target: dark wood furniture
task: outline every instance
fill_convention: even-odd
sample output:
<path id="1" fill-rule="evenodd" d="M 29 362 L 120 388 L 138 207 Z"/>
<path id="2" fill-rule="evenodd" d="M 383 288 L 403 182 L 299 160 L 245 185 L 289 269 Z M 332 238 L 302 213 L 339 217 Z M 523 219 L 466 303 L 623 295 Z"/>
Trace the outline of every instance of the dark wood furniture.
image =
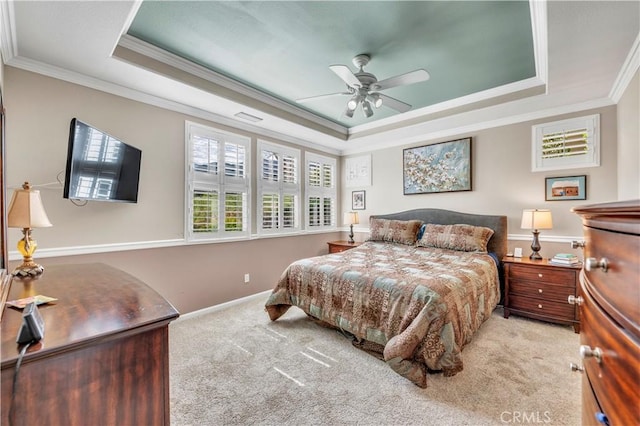
<path id="1" fill-rule="evenodd" d="M 332 241 L 327 243 L 329 248 L 329 253 L 337 253 L 345 251 L 356 247 L 362 244 L 361 242 L 350 243 L 347 241 Z"/>
<path id="2" fill-rule="evenodd" d="M 169 425 L 169 402 L 168 324 L 179 315 L 176 309 L 150 287 L 124 272 L 103 264 L 49 265 L 39 279 L 27 282 L 13 280 L 10 296 L 10 301 L 28 295 L 41 294 L 59 299 L 56 304 L 40 305 L 39 310 L 45 324 L 44 339 L 29 348 L 22 361 L 14 394 L 11 388 L 19 353 L 16 338 L 22 319 L 21 311 L 6 306 L 2 324 L 1 359 L 2 425 Z"/>
<path id="3" fill-rule="evenodd" d="M 578 297 L 578 287 L 579 274 L 582 264 L 575 266 L 568 266 L 551 264 L 547 259 L 533 260 L 526 258 L 504 257 L 503 261 L 505 272 L 504 318 L 508 318 L 511 313 L 549 322 L 572 325 L 576 333 L 580 333 L 580 319 L 578 309 L 568 303 L 568 296 Z"/>
<path id="4" fill-rule="evenodd" d="M 622 425 L 640 425 L 640 207 L 640 200 L 629 201 L 578 207 L 573 209 L 582 219 L 585 240 L 582 244 L 584 248 L 585 265 L 581 278 L 582 298 L 576 301 L 581 312 L 583 329 L 581 336 L 580 356 L 583 360 L 583 366 L 572 365 L 573 370 L 584 371 L 582 390 L 582 423 L 586 425 L 599 424 Z"/>

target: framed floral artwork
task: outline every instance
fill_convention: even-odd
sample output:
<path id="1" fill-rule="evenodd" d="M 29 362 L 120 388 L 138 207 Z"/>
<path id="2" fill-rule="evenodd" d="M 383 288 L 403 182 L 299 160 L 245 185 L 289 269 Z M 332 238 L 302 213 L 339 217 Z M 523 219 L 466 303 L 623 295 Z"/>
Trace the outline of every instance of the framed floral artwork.
<path id="1" fill-rule="evenodd" d="M 403 182 L 405 195 L 431 193 L 466 191 L 472 191 L 471 144 L 471 137 L 463 139 L 404 149 L 403 154 Z"/>

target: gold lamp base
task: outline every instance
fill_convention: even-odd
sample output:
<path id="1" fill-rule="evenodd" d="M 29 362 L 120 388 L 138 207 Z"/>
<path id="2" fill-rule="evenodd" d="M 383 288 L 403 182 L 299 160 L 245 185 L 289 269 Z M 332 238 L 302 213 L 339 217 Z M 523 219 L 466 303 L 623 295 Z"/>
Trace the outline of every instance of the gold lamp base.
<path id="1" fill-rule="evenodd" d="M 32 256 L 37 247 L 37 242 L 30 238 L 31 230 L 30 228 L 24 228 L 23 231 L 24 238 L 18 241 L 17 248 L 20 253 L 23 257 L 23 263 L 16 268 L 11 274 L 15 277 L 21 278 L 28 277 L 36 277 L 41 275 L 44 271 L 44 267 L 34 262 Z"/>

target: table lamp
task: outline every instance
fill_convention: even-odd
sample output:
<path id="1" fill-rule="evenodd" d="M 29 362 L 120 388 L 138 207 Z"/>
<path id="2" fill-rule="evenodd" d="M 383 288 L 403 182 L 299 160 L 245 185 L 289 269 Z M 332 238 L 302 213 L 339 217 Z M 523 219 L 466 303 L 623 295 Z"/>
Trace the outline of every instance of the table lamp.
<path id="1" fill-rule="evenodd" d="M 23 255 L 23 263 L 13 271 L 13 275 L 19 277 L 35 277 L 41 275 L 44 269 L 42 266 L 34 262 L 32 257 L 37 247 L 36 241 L 31 238 L 31 228 L 49 227 L 52 226 L 45 212 L 40 195 L 40 191 L 32 189 L 29 183 L 25 182 L 21 189 L 15 190 L 8 208 L 7 221 L 7 226 L 11 228 L 22 228 L 24 237 L 18 241 L 17 248 L 19 252 Z"/>
<path id="2" fill-rule="evenodd" d="M 356 212 L 346 212 L 345 214 L 344 212 L 343 220 L 344 224 L 348 224 L 350 226 L 350 230 L 349 239 L 348 241 L 351 245 L 355 243 L 354 239 L 353 226 L 355 224 L 359 224 L 359 220 L 358 213 Z"/>
<path id="3" fill-rule="evenodd" d="M 531 247 L 532 251 L 533 251 L 529 258 L 533 260 L 541 260 L 542 256 L 538 253 L 541 248 L 540 243 L 538 238 L 540 229 L 552 229 L 552 216 L 550 210 L 536 209 L 524 209 L 522 215 L 521 229 L 531 229 L 533 234 L 533 241 Z"/>

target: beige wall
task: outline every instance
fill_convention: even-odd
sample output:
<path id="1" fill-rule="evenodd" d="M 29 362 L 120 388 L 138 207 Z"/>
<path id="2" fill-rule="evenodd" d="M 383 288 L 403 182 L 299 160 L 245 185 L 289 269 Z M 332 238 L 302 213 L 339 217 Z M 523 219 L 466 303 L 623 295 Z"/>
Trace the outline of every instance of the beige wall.
<path id="1" fill-rule="evenodd" d="M 6 89 L 4 95 L 6 111 L 6 178 L 8 196 L 26 180 L 39 187 L 42 198 L 53 227 L 34 230 L 34 235 L 43 254 L 49 249 L 78 247 L 81 253 L 87 247 L 115 244 L 171 241 L 178 245 L 184 237 L 185 159 L 185 119 L 226 130 L 234 130 L 211 122 L 11 67 L 6 67 L 4 75 Z M 340 237 L 338 232 L 291 237 L 257 239 L 233 243 L 200 244 L 89 255 L 41 258 L 41 264 L 98 261 L 112 264 L 139 277 L 162 294 L 183 313 L 206 307 L 274 287 L 278 276 L 293 259 L 319 254 L 327 251 L 326 242 Z M 85 207 L 78 207 L 62 197 L 62 185 L 55 180 L 64 180 L 70 121 L 74 116 L 142 150 L 142 161 L 138 204 L 90 202 Z M 8 247 L 13 250 L 21 235 L 17 229 L 11 229 L 8 235 Z M 254 163 L 258 135 L 235 130 L 252 138 Z M 251 273 L 252 279 L 249 285 L 243 284 L 244 273 Z M 255 206 L 255 173 L 252 194 Z M 282 144 L 271 138 L 262 139 Z M 252 222 L 255 233 L 255 212 Z"/>
<path id="2" fill-rule="evenodd" d="M 630 82 L 617 106 L 618 118 L 618 198 L 621 200 L 634 199 L 640 199 L 640 71 L 636 71 L 634 78 Z"/>
<path id="3" fill-rule="evenodd" d="M 510 241 L 510 248 L 515 245 L 525 248 L 530 246 L 530 232 L 520 229 L 522 208 L 543 208 L 552 210 L 554 225 L 553 230 L 541 231 L 542 254 L 551 255 L 556 251 L 568 249 L 567 239 L 580 237 L 582 233 L 580 219 L 569 210 L 574 206 L 616 200 L 617 175 L 616 132 L 616 111 L 615 106 L 489 129 L 444 139 L 430 140 L 426 138 L 423 143 L 410 145 L 411 147 L 472 136 L 472 191 L 434 194 L 403 195 L 403 149 L 409 146 L 372 151 L 372 187 L 354 188 L 343 191 L 342 206 L 351 206 L 351 190 L 365 189 L 366 193 L 366 210 L 361 212 L 360 224 L 355 229 L 368 227 L 368 215 L 378 214 L 423 207 L 440 208 L 473 213 L 508 215 L 509 234 L 522 240 Z M 596 113 L 600 113 L 601 137 L 601 167 L 573 169 L 548 172 L 531 172 L 531 125 Z M 583 201 L 545 201 L 545 177 L 580 175 L 587 175 L 587 199 Z M 561 241 L 558 246 L 549 246 L 545 241 Z"/>

